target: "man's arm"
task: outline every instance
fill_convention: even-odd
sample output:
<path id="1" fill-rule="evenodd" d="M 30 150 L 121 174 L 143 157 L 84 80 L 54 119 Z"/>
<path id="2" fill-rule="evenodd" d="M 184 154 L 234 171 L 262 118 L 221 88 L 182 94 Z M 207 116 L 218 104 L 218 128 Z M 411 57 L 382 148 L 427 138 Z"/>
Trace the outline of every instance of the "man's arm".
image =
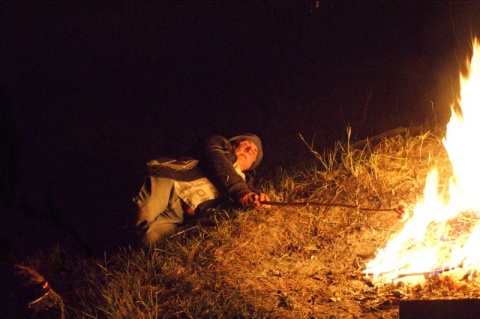
<path id="1" fill-rule="evenodd" d="M 199 150 L 198 158 L 200 167 L 205 176 L 211 180 L 214 185 L 218 188 L 221 193 L 226 193 L 235 200 L 239 200 L 244 195 L 251 192 L 251 190 L 245 180 L 237 173 L 233 167 L 236 160 L 235 151 L 229 142 L 223 137 L 219 135 L 213 135 L 213 136 L 204 140 Z"/>
<path id="2" fill-rule="evenodd" d="M 272 205 L 264 204 L 260 203 L 266 201 L 270 201 L 270 200 L 267 194 L 261 193 L 249 192 L 251 193 L 247 193 L 240 198 L 239 201 L 242 206 L 246 208 L 252 208 L 260 210 L 266 209 L 270 209 Z"/>

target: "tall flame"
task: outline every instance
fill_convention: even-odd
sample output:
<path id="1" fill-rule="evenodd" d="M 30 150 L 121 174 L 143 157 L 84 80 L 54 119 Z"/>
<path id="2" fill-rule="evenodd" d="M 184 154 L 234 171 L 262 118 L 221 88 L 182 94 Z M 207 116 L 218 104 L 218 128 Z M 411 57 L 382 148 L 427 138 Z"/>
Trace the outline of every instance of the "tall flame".
<path id="1" fill-rule="evenodd" d="M 388 242 L 385 248 L 378 251 L 375 259 L 367 263 L 365 273 L 374 275 L 374 280 L 389 281 L 406 276 L 433 273 L 459 268 L 467 271 L 480 269 L 480 250 L 477 246 L 480 242 L 480 212 L 480 165 L 477 148 L 480 143 L 480 44 L 476 37 L 473 41 L 473 53 L 466 75 L 460 75 L 460 90 L 457 107 L 451 106 L 451 117 L 446 129 L 446 135 L 442 141 L 452 165 L 453 173 L 449 179 L 448 188 L 439 192 L 439 182 L 438 171 L 435 167 L 428 175 L 422 201 L 416 204 L 412 216 L 405 224 L 401 232 Z"/>

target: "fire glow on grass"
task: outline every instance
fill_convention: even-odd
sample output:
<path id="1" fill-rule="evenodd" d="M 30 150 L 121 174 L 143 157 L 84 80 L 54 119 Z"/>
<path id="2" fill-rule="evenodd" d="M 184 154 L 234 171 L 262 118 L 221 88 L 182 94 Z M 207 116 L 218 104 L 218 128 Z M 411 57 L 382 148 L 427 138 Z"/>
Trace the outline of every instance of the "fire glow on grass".
<path id="1" fill-rule="evenodd" d="M 439 184 L 438 170 L 435 168 L 428 173 L 423 200 L 417 203 L 400 232 L 388 242 L 385 248 L 378 251 L 375 259 L 367 263 L 364 273 L 373 275 L 373 281 L 377 283 L 390 282 L 400 278 L 404 281 L 417 283 L 427 276 L 447 271 L 461 272 L 464 276 L 480 270 L 480 165 L 478 148 L 480 147 L 480 45 L 476 37 L 473 41 L 473 51 L 466 75 L 460 75 L 460 93 L 457 100 L 461 109 L 451 107 L 452 114 L 446 129 L 446 135 L 442 140 L 453 169 L 453 174 L 448 181 L 448 187 L 441 188 Z"/>

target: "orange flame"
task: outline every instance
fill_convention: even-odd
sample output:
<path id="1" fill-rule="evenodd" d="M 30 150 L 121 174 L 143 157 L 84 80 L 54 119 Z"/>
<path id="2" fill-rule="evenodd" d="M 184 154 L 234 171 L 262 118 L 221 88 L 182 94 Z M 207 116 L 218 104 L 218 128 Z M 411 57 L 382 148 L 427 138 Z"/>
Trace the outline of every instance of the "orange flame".
<path id="1" fill-rule="evenodd" d="M 443 142 L 453 169 L 453 174 L 449 179 L 448 188 L 443 191 L 439 191 L 438 169 L 434 169 L 428 174 L 422 200 L 416 204 L 410 219 L 406 221 L 401 232 L 388 242 L 385 248 L 378 251 L 375 259 L 367 263 L 365 273 L 374 275 L 374 282 L 386 282 L 407 276 L 411 277 L 405 281 L 417 282 L 423 280 L 424 275 L 455 269 L 461 269 L 468 272 L 480 269 L 480 249 L 475 246 L 480 244 L 480 223 L 476 223 L 480 216 L 480 167 L 476 147 L 479 143 L 480 133 L 480 44 L 476 37 L 473 41 L 473 52 L 466 76 L 460 75 L 460 95 L 457 100 L 460 108 L 451 107 L 452 113 Z M 418 273 L 423 276 L 410 276 Z"/>

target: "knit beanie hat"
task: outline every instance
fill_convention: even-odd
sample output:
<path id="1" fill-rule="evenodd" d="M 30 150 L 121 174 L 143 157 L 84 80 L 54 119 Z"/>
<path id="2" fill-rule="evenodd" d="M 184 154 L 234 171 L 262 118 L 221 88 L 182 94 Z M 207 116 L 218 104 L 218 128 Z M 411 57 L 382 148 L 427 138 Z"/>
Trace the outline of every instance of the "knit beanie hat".
<path id="1" fill-rule="evenodd" d="M 262 144 L 260 139 L 257 135 L 250 133 L 245 133 L 245 134 L 232 137 L 227 141 L 232 142 L 239 140 L 246 140 L 250 141 L 256 145 L 258 150 L 257 158 L 250 169 L 253 169 L 258 166 L 263 157 L 263 153 Z"/>

